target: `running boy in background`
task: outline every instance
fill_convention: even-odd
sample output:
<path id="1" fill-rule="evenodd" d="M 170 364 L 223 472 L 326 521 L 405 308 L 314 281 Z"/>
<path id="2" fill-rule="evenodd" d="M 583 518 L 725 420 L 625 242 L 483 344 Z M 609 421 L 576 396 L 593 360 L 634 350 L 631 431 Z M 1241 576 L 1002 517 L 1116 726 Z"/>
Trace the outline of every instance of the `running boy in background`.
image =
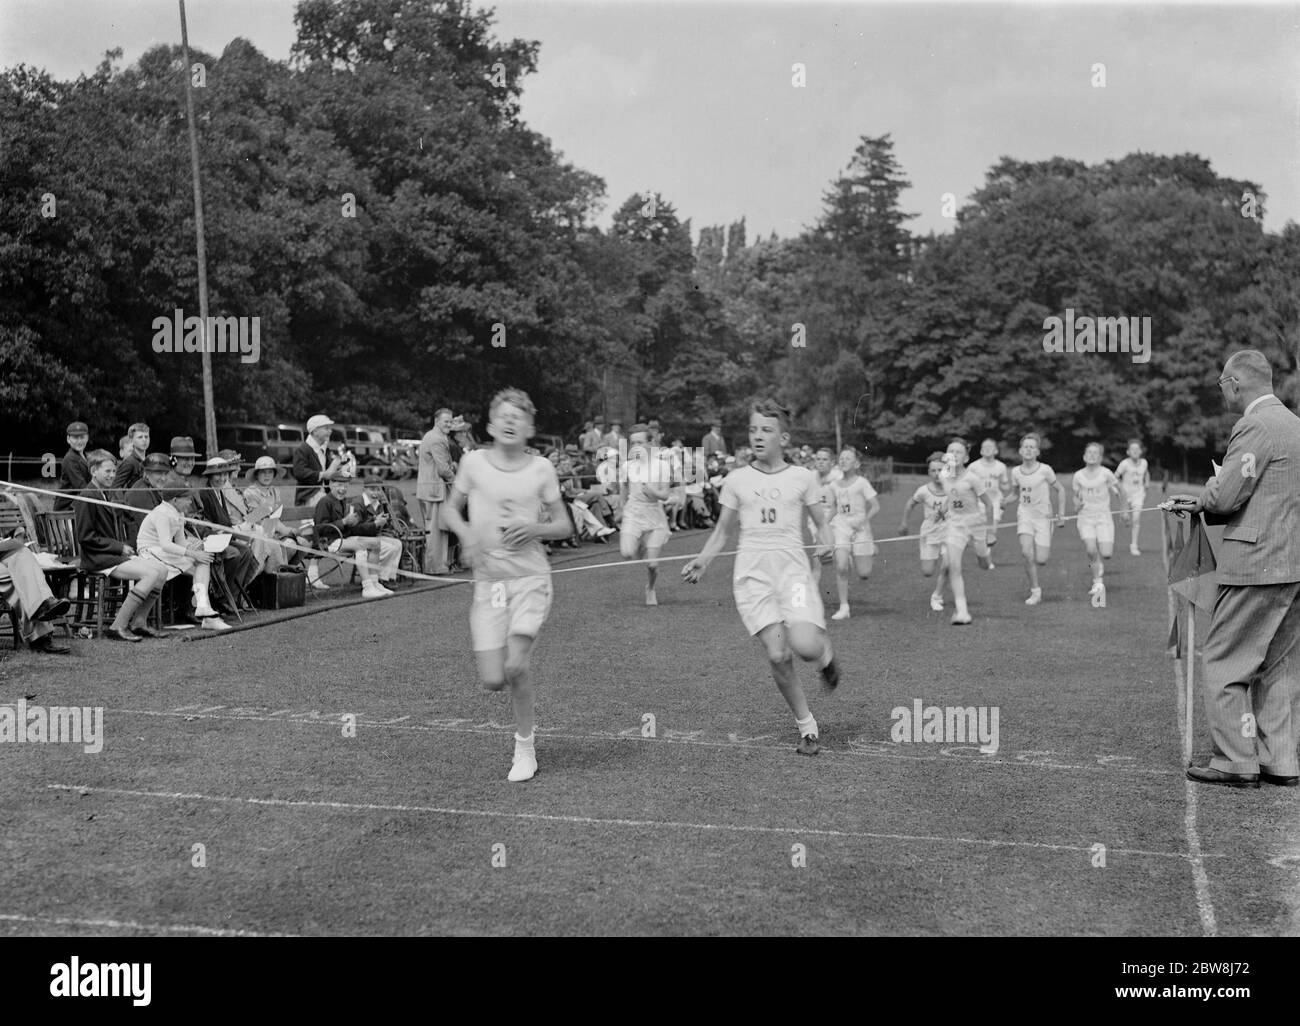
<path id="1" fill-rule="evenodd" d="M 568 537 L 571 529 L 554 467 L 543 457 L 524 452 L 534 430 L 535 408 L 525 392 L 508 388 L 491 399 L 488 430 L 495 445 L 465 453 L 443 511 L 444 523 L 461 541 L 462 558 L 473 568 L 475 581 L 470 614 L 471 637 L 481 680 L 491 692 L 510 687 L 515 719 L 515 751 L 508 779 L 515 782 L 531 779 L 537 770 L 534 736 L 534 689 L 531 671 L 531 650 L 552 605 L 551 569 L 541 543 Z M 549 513 L 549 523 L 539 520 L 544 507 Z M 469 523 L 461 514 L 468 502 Z"/>
<path id="2" fill-rule="evenodd" d="M 1017 515 L 1017 532 L 1030 584 L 1030 594 L 1026 601 L 1027 605 L 1040 604 L 1042 595 L 1037 568 L 1046 564 L 1049 557 L 1053 526 L 1049 488 L 1055 488 L 1058 498 L 1057 526 L 1063 526 L 1065 513 L 1065 491 L 1051 467 L 1038 461 L 1040 442 L 1038 435 L 1031 433 L 1022 437 L 1019 453 L 1023 463 L 1012 470 L 1012 482 L 1018 502 Z"/>
<path id="3" fill-rule="evenodd" d="M 993 438 L 986 438 L 981 445 L 981 458 L 970 464 L 970 469 L 980 480 L 993 503 L 995 532 L 988 538 L 988 544 L 991 550 L 997 543 L 996 527 L 1001 521 L 1006 498 L 1011 489 L 1009 469 L 997 456 L 998 444 Z M 987 568 L 991 571 L 994 567 L 991 551 Z"/>
<path id="4" fill-rule="evenodd" d="M 1117 477 L 1107 468 L 1101 466 L 1102 446 L 1095 442 L 1086 446 L 1084 456 L 1084 468 L 1073 475 L 1072 486 L 1077 516 L 1077 529 L 1086 549 L 1093 572 L 1093 583 L 1090 592 L 1093 607 L 1105 607 L 1104 560 L 1110 559 L 1113 551 L 1114 525 L 1110 504 L 1110 494 L 1120 494 Z"/>
<path id="5" fill-rule="evenodd" d="M 1115 473 L 1121 484 L 1123 496 L 1122 516 L 1126 525 L 1131 524 L 1130 555 L 1139 556 L 1140 510 L 1144 507 L 1146 488 L 1150 479 L 1148 463 L 1143 454 L 1143 447 L 1138 439 L 1130 439 L 1126 457 L 1119 465 Z"/>
<path id="6" fill-rule="evenodd" d="M 843 479 L 832 485 L 835 501 L 835 513 L 830 523 L 833 540 L 839 606 L 832 620 L 846 620 L 851 615 L 848 600 L 850 562 L 855 566 L 859 579 L 866 580 L 870 575 L 876 547 L 870 521 L 880 510 L 877 493 L 866 478 L 860 474 L 861 460 L 855 448 L 849 445 L 843 449 L 839 457 L 839 467 Z"/>
<path id="7" fill-rule="evenodd" d="M 929 602 L 933 611 L 942 612 L 944 608 L 943 591 L 947 569 L 946 538 L 947 496 L 941 480 L 945 465 L 945 453 L 935 451 L 927 459 L 930 481 L 916 489 L 904 508 L 899 529 L 899 535 L 907 535 L 909 515 L 914 506 L 921 505 L 924 510 L 920 531 L 919 548 L 923 576 L 930 577 L 938 570 L 939 575 Z"/>
<path id="8" fill-rule="evenodd" d="M 659 457 L 657 449 L 652 452 L 649 440 L 650 434 L 647 424 L 633 424 L 629 435 L 627 461 L 620 485 L 623 507 L 620 540 L 621 555 L 628 560 L 643 558 L 648 560 L 644 602 L 648 606 L 656 606 L 657 558 L 671 533 L 664 505 L 670 491 L 672 470 L 668 462 Z"/>
<path id="9" fill-rule="evenodd" d="M 958 437 L 950 443 L 944 457 L 945 468 L 940 480 L 947 496 L 949 513 L 945 535 L 948 580 L 953 590 L 955 609 L 951 624 L 966 625 L 973 621 L 968 609 L 962 569 L 962 556 L 967 545 L 973 542 L 978 564 L 986 570 L 989 564 L 988 540 L 993 533 L 993 503 L 979 479 L 967 466 L 969 450 L 966 442 Z"/>
<path id="10" fill-rule="evenodd" d="M 789 443 L 789 411 L 770 398 L 752 404 L 749 421 L 749 441 L 753 451 L 753 463 L 733 470 L 723 481 L 720 518 L 703 551 L 683 568 L 682 577 L 696 584 L 725 545 L 732 526 L 739 522 L 740 536 L 733 574 L 733 594 L 745 628 L 762 643 L 778 687 L 795 716 L 800 735 L 797 753 L 816 756 L 820 750 L 818 727 L 798 679 L 791 651 L 818 666 L 826 688 L 836 688 L 840 675 L 825 628 L 824 608 L 802 547 L 805 510 L 817 525 L 820 544 L 814 554 L 820 556 L 831 547 L 830 531 L 822 513 L 813 471 L 786 463 L 782 452 Z"/>
<path id="11" fill-rule="evenodd" d="M 814 458 L 814 468 L 819 498 L 824 517 L 828 522 L 835 516 L 835 497 L 833 485 L 842 479 L 843 474 L 835 463 L 833 452 L 828 448 L 824 447 L 816 451 Z M 810 553 L 813 580 L 820 589 L 823 559 L 812 557 Z M 810 515 L 807 519 L 813 539 L 817 537 L 817 527 Z"/>

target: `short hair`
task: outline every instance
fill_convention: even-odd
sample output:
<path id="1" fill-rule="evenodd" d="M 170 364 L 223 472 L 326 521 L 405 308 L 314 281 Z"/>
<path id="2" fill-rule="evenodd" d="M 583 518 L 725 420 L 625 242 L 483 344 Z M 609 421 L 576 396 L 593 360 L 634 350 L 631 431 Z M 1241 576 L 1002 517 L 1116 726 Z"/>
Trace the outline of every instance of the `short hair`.
<path id="1" fill-rule="evenodd" d="M 112 462 L 116 463 L 118 458 L 111 455 L 111 453 L 103 449 L 96 449 L 85 456 L 90 470 L 93 472 L 99 466 L 106 462 Z"/>
<path id="2" fill-rule="evenodd" d="M 132 437 L 139 432 L 149 432 L 150 430 L 149 426 L 144 423 L 134 423 L 129 428 L 127 434 Z"/>
<path id="3" fill-rule="evenodd" d="M 952 436 L 949 440 L 948 444 L 959 443 L 969 452 L 970 450 L 970 444 L 967 439 L 961 436 Z"/>
<path id="4" fill-rule="evenodd" d="M 639 433 L 646 433 L 647 435 L 651 432 L 648 424 L 639 422 L 634 424 L 629 428 L 628 433 L 629 438 L 633 435 Z"/>
<path id="5" fill-rule="evenodd" d="M 454 415 L 452 410 L 446 407 L 442 407 L 437 410 L 434 415 L 434 419 L 435 421 L 440 418 L 445 414 L 450 415 Z"/>
<path id="6" fill-rule="evenodd" d="M 819 455 L 823 453 L 833 456 L 834 454 L 832 450 L 828 447 L 824 446 L 816 449 L 815 455 Z"/>
<path id="7" fill-rule="evenodd" d="M 530 418 L 535 417 L 536 409 L 526 392 L 516 388 L 508 388 L 495 393 L 489 405 L 489 417 L 494 416 L 498 407 L 505 402 L 514 405 L 525 412 Z"/>
<path id="8" fill-rule="evenodd" d="M 1143 449 L 1145 448 L 1142 443 L 1140 439 L 1134 438 L 1130 438 L 1127 443 L 1128 446 L 1137 445 Z"/>
<path id="9" fill-rule="evenodd" d="M 1225 373 L 1234 375 L 1247 384 L 1272 387 L 1272 368 L 1266 356 L 1257 349 L 1244 349 L 1234 352 L 1224 364 Z"/>
<path id="10" fill-rule="evenodd" d="M 790 428 L 791 416 L 790 411 L 773 397 L 758 398 L 750 404 L 749 414 L 778 419 L 782 432 L 788 432 Z"/>
<path id="11" fill-rule="evenodd" d="M 130 434 L 122 436 L 119 440 L 119 451 L 123 456 L 129 449 L 133 448 L 133 443 Z"/>
<path id="12" fill-rule="evenodd" d="M 942 463 L 945 461 L 946 453 L 937 451 L 931 453 L 926 462 L 927 467 L 928 469 L 929 464 L 937 462 Z"/>
<path id="13" fill-rule="evenodd" d="M 1084 452 L 1086 453 L 1089 449 L 1095 448 L 1099 450 L 1104 454 L 1104 447 L 1099 441 L 1093 441 L 1086 444 Z"/>
<path id="14" fill-rule="evenodd" d="M 841 450 L 841 455 L 848 453 L 852 455 L 854 459 L 861 463 L 861 455 L 855 446 L 851 445 L 844 445 Z"/>
<path id="15" fill-rule="evenodd" d="M 1024 445 L 1025 441 L 1032 440 L 1041 447 L 1041 438 L 1037 433 L 1031 432 L 1022 436 L 1020 440 L 1020 445 Z"/>
<path id="16" fill-rule="evenodd" d="M 589 430 L 593 427 L 593 421 L 588 420 L 584 422 L 584 431 Z"/>

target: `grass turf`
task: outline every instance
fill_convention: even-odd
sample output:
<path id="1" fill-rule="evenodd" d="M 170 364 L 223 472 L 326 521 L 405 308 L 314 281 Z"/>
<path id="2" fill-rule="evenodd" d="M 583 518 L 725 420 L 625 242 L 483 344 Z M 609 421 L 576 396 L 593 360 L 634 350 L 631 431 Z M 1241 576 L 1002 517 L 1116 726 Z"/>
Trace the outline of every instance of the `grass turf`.
<path id="1" fill-rule="evenodd" d="M 1107 574 L 1108 608 L 1088 605 L 1089 572 L 1073 523 L 1056 534 L 1041 606 L 1030 609 L 1012 528 L 1001 530 L 994 571 L 966 570 L 974 624 L 960 629 L 929 609 L 914 542 L 883 543 L 871 580 L 852 584 L 853 619 L 828 625 L 845 675 L 838 693 L 824 696 L 810 667 L 799 670 L 822 729 L 822 756 L 795 755 L 797 733 L 756 642 L 745 636 L 730 596 L 730 558 L 719 559 L 700 586 L 679 583 L 680 560 L 663 565 L 657 609 L 643 607 L 640 567 L 557 574 L 555 605 L 537 648 L 539 776 L 525 785 L 507 784 L 511 747 L 509 699 L 480 690 L 468 641 L 468 587 L 451 585 L 218 638 L 125 645 L 77 641 L 69 658 L 0 653 L 0 702 L 106 707 L 104 751 L 91 756 L 75 745 L 0 744 L 0 830 L 10 886 L 0 907 L 0 934 L 87 934 L 214 930 L 319 934 L 599 933 L 682 934 L 1180 934 L 1225 933 L 1300 933 L 1298 797 L 1295 790 L 1234 791 L 1185 785 L 1157 516 L 1146 514 L 1142 557 L 1130 557 L 1122 526 Z M 1000 749 L 990 756 L 963 745 L 892 743 L 892 708 L 924 704 L 999 707 Z M 893 526 L 914 483 L 883 497 L 877 536 Z M 674 536 L 666 556 L 697 552 L 707 535 Z M 1206 883 L 1197 895 L 1191 842 L 1197 841 Z M 613 562 L 614 550 L 585 550 L 581 562 Z M 835 578 L 828 568 L 821 585 L 830 612 Z M 655 738 L 641 737 L 646 714 L 655 716 Z M 356 737 L 345 737 L 344 716 L 356 716 Z M 1209 754 L 1199 728 L 1196 763 Z"/>

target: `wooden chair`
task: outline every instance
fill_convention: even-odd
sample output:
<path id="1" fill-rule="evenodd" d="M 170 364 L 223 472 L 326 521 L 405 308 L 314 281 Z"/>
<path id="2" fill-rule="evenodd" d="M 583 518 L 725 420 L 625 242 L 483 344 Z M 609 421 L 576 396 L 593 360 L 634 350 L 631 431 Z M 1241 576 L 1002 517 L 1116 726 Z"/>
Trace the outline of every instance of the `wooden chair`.
<path id="1" fill-rule="evenodd" d="M 130 581 L 116 580 L 100 572 L 79 570 L 75 574 L 76 593 L 66 595 L 71 605 L 71 614 L 74 627 L 92 629 L 96 638 L 102 637 L 106 623 L 125 600 L 131 585 Z M 81 556 L 76 532 L 74 511 L 38 513 L 38 523 L 46 540 L 47 549 L 63 562 L 79 567 Z M 161 630 L 161 606 L 157 602 L 150 613 Z"/>
<path id="2" fill-rule="evenodd" d="M 39 542 L 39 534 L 25 496 L 5 490 L 0 490 L 0 536 L 16 535 Z M 53 594 L 64 598 L 70 579 L 68 571 L 43 569 Z M 7 615 L 13 638 L 14 649 L 18 648 L 21 635 L 19 612 L 0 598 L 0 615 Z M 65 616 L 51 622 L 57 628 L 61 628 L 69 639 L 72 635 L 72 629 Z"/>

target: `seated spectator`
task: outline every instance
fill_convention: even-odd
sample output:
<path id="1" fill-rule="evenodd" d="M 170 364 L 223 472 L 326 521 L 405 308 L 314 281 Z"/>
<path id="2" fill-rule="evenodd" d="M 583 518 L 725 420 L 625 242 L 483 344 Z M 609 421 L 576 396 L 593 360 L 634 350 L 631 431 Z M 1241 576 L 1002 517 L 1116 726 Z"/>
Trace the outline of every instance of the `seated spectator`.
<path id="1" fill-rule="evenodd" d="M 161 491 L 162 502 L 147 515 L 139 531 L 138 550 L 142 556 L 158 561 L 166 566 L 168 580 L 183 573 L 193 578 L 192 591 L 195 613 L 203 628 L 217 630 L 230 629 L 210 605 L 208 593 L 214 554 L 204 551 L 202 540 L 186 531 L 185 517 L 193 512 L 196 503 L 187 486 L 179 477 L 173 475 L 167 478 Z"/>
<path id="2" fill-rule="evenodd" d="M 564 456 L 558 459 L 557 473 L 560 483 L 562 496 L 570 507 L 571 516 L 576 526 L 578 536 L 606 543 L 609 535 L 616 533 L 612 522 L 612 512 L 605 500 L 601 486 L 597 485 L 591 488 L 584 488 L 580 479 L 568 457 Z"/>
<path id="3" fill-rule="evenodd" d="M 119 460 L 124 460 L 131 452 L 133 448 L 133 442 L 131 436 L 129 434 L 122 436 L 119 440 Z"/>
<path id="4" fill-rule="evenodd" d="M 70 648 L 55 643 L 50 621 L 59 619 L 68 612 L 71 603 L 65 598 L 56 598 L 51 591 L 39 562 L 28 546 L 26 532 L 20 529 L 11 536 L 0 540 L 0 598 L 20 615 L 19 632 L 32 651 L 45 654 L 69 654 Z"/>
<path id="5" fill-rule="evenodd" d="M 314 520 L 318 544 L 329 551 L 355 554 L 358 568 L 363 580 L 362 595 L 366 598 L 382 598 L 395 594 L 380 582 L 395 580 L 402 545 L 394 538 L 380 536 L 380 532 L 389 522 L 387 515 L 371 516 L 365 512 L 363 504 L 349 501 L 348 494 L 351 478 L 335 477 L 329 483 L 330 493 L 317 503 Z M 379 562 L 378 572 L 371 564 L 372 558 Z M 329 540 L 336 531 L 339 537 Z"/>
<path id="6" fill-rule="evenodd" d="M 622 502 L 619 477 L 621 473 L 618 450 L 607 446 L 602 446 L 597 452 L 598 464 L 596 468 L 596 476 L 604 497 L 611 510 L 615 522 L 621 522 Z"/>
<path id="7" fill-rule="evenodd" d="M 170 448 L 170 464 L 177 474 L 185 483 L 190 484 L 198 454 L 195 449 L 192 438 L 185 436 L 178 436 L 171 439 Z"/>
<path id="8" fill-rule="evenodd" d="M 122 503 L 134 507 L 132 511 L 119 511 L 122 518 L 125 541 L 138 549 L 138 532 L 147 514 L 162 501 L 161 490 L 171 471 L 171 462 L 168 456 L 161 453 L 152 453 L 147 456 L 143 465 L 143 479 L 118 497 Z"/>
<path id="9" fill-rule="evenodd" d="M 682 438 L 675 438 L 666 455 L 671 471 L 669 494 L 665 502 L 665 511 L 671 531 L 683 530 L 687 528 L 686 519 L 686 499 L 684 477 L 684 450 Z"/>
<path id="10" fill-rule="evenodd" d="M 143 463 L 147 455 L 150 439 L 150 427 L 143 423 L 135 423 L 127 430 L 132 444 L 132 451 L 125 456 L 117 466 L 116 475 L 111 484 L 115 491 L 120 492 L 131 487 L 143 478 Z"/>
<path id="11" fill-rule="evenodd" d="M 251 537 L 236 536 L 235 541 L 243 541 L 247 543 L 256 563 L 255 577 L 264 572 L 275 573 L 284 562 L 283 549 L 257 528 L 250 518 L 251 508 L 245 499 L 244 494 L 235 484 L 240 470 L 246 466 L 240 454 L 233 450 L 223 449 L 217 455 L 232 466 L 223 486 L 214 485 L 219 491 L 236 530 L 245 533 Z"/>
<path id="12" fill-rule="evenodd" d="M 207 486 L 198 492 L 199 518 L 219 527 L 217 528 L 198 527 L 196 532 L 202 539 L 218 532 L 218 528 L 234 528 L 235 514 L 223 492 L 232 471 L 238 466 L 217 456 L 207 462 L 202 474 L 207 479 Z M 218 573 L 224 573 L 227 584 L 231 586 L 236 603 L 244 604 L 242 597 L 258 572 L 256 559 L 249 538 L 233 535 L 223 553 L 219 554 Z"/>
<path id="13" fill-rule="evenodd" d="M 274 458 L 264 455 L 257 460 L 251 472 L 254 482 L 243 491 L 243 500 L 248 512 L 248 520 L 259 530 L 269 538 L 285 544 L 277 546 L 280 551 L 275 560 L 268 559 L 267 572 L 273 572 L 272 561 L 277 566 L 287 565 L 301 567 L 304 555 L 299 549 L 311 548 L 311 540 L 305 532 L 297 533 L 286 526 L 279 516 L 272 516 L 277 510 L 281 511 L 287 503 L 279 488 L 274 485 L 277 469 Z"/>
<path id="14" fill-rule="evenodd" d="M 148 626 L 148 616 L 167 579 L 166 568 L 154 561 L 138 557 L 132 545 L 124 541 L 125 532 L 120 511 L 111 506 L 88 502 L 78 502 L 75 511 L 75 525 L 80 553 L 80 566 L 83 571 L 100 573 L 112 579 L 133 582 L 106 636 L 112 640 L 133 642 L 164 636 Z M 106 489 L 110 487 L 117 470 L 117 462 L 108 451 L 100 449 L 90 453 L 86 459 L 91 470 L 91 485 L 80 492 L 81 496 L 105 503 L 111 501 Z"/>
<path id="15" fill-rule="evenodd" d="M 332 455 L 326 450 L 334 422 L 326 415 L 315 415 L 308 419 L 306 426 L 307 438 L 293 453 L 292 474 L 298 485 L 293 503 L 298 506 L 315 506 L 327 496 L 330 482 L 343 471 L 343 462 L 337 454 Z M 313 589 L 319 591 L 328 590 L 329 586 L 320 580 L 318 559 L 310 557 L 307 561 L 308 571 L 308 582 Z"/>
<path id="16" fill-rule="evenodd" d="M 77 421 L 68 425 L 66 437 L 69 448 L 61 463 L 61 470 L 59 488 L 64 494 L 55 499 L 53 507 L 55 511 L 65 511 L 73 508 L 71 495 L 79 492 L 90 484 L 90 471 L 85 454 L 89 438 L 88 426 L 83 422 Z"/>

